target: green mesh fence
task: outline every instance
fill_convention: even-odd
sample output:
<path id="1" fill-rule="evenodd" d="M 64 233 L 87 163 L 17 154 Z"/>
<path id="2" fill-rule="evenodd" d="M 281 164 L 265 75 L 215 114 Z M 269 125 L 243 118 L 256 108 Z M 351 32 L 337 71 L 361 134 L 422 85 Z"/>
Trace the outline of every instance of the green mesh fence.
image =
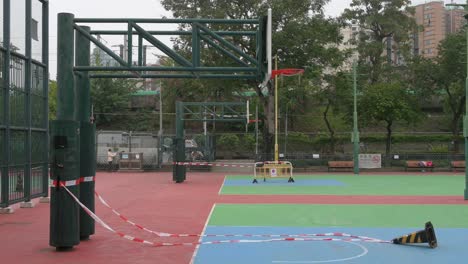
<path id="1" fill-rule="evenodd" d="M 32 75 L 31 98 L 31 126 L 37 128 L 47 128 L 47 115 L 43 113 L 45 108 L 46 110 L 47 97 L 44 96 L 44 84 L 43 80 L 45 75 L 43 68 L 37 65 L 33 64 L 32 69 Z"/>
<path id="2" fill-rule="evenodd" d="M 24 60 L 13 56 L 11 60 L 10 68 L 10 85 L 9 100 L 10 126 L 23 127 L 27 126 L 26 100 L 25 81 L 25 69 L 24 71 L 25 62 Z"/>
<path id="3" fill-rule="evenodd" d="M 9 74 L 2 67 L 0 97 L 1 106 L 0 111 L 0 152 L 1 156 L 0 163 L 1 174 L 0 187 L 0 207 L 23 201 L 27 201 L 33 198 L 47 195 L 48 171 L 48 136 L 47 89 L 44 81 L 47 76 L 44 66 L 37 63 L 31 64 L 31 73 L 30 90 L 27 86 L 26 60 L 22 57 L 11 54 Z M 3 76 L 8 74 L 10 78 L 9 87 L 5 88 Z M 3 66 L 4 54 L 3 49 L 0 58 L 0 67 Z M 8 109 L 5 108 L 4 99 L 8 99 Z"/>

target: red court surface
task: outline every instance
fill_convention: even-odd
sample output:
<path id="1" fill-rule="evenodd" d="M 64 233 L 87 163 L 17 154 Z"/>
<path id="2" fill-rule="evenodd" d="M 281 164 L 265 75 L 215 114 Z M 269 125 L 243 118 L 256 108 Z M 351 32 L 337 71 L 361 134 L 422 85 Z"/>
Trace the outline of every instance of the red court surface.
<path id="1" fill-rule="evenodd" d="M 173 184 L 171 172 L 152 172 L 150 173 L 98 173 L 96 181 L 96 191 L 100 194 L 118 211 L 135 222 L 156 231 L 172 233 L 202 233 L 214 203 L 277 203 L 344 204 L 468 204 L 461 196 L 413 197 L 397 196 L 367 196 L 297 195 L 265 195 L 252 197 L 247 195 L 218 195 L 226 173 L 187 173 L 187 181 L 181 184 Z M 0 216 L 0 256 L 3 263 L 159 263 L 172 263 L 181 264 L 190 262 L 196 246 L 185 246 L 156 248 L 125 240 L 96 225 L 96 234 L 92 236 L 91 240 L 82 242 L 69 252 L 56 252 L 55 248 L 48 246 L 49 230 L 49 204 L 38 204 L 33 209 L 17 209 L 14 214 Z M 123 222 L 107 208 L 96 201 L 96 213 L 115 230 L 151 241 L 170 242 L 196 242 L 199 238 L 157 238 Z"/>

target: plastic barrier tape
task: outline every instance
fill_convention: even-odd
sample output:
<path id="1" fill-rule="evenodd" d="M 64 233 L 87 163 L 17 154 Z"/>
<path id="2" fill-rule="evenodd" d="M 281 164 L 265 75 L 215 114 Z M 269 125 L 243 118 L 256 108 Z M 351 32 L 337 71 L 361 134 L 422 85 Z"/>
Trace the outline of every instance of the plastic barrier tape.
<path id="1" fill-rule="evenodd" d="M 104 206 L 108 208 L 122 220 L 127 223 L 134 226 L 139 229 L 160 237 L 225 237 L 235 237 L 272 238 L 290 238 L 313 237 L 344 237 L 352 239 L 359 239 L 359 241 L 365 240 L 368 241 L 380 242 L 384 243 L 389 242 L 382 240 L 378 239 L 364 236 L 360 236 L 339 232 L 333 232 L 318 234 L 176 234 L 161 232 L 154 231 L 144 227 L 131 221 L 109 205 L 102 196 L 95 192 L 95 194 L 98 199 Z"/>

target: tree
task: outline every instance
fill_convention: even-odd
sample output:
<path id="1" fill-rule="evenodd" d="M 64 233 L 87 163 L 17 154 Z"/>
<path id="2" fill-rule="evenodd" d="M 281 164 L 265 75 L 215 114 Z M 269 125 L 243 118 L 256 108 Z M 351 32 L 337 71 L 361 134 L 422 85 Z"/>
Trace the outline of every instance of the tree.
<path id="1" fill-rule="evenodd" d="M 107 78 L 103 79 L 92 79 L 91 84 L 91 99 L 96 118 L 96 125 L 99 127 L 103 127 L 117 129 L 130 129 L 132 122 L 126 115 L 129 111 L 130 96 L 135 86 L 135 81 L 126 79 L 114 79 Z"/>
<path id="2" fill-rule="evenodd" d="M 319 89 L 316 94 L 316 98 L 326 105 L 322 113 L 324 122 L 325 122 L 330 138 L 329 153 L 334 154 L 335 152 L 335 127 L 332 123 L 332 117 L 340 117 L 340 113 L 347 113 L 345 116 L 344 121 L 352 125 L 353 108 L 352 85 L 352 80 L 348 72 L 338 72 L 335 74 L 326 76 L 326 83 L 329 85 L 324 89 Z"/>
<path id="3" fill-rule="evenodd" d="M 349 22 L 357 24 L 359 28 L 359 33 L 356 42 L 361 66 L 368 65 L 369 78 L 372 83 L 378 82 L 382 73 L 385 69 L 382 67 L 385 62 L 385 44 L 389 45 L 391 39 L 393 46 L 388 48 L 397 50 L 403 56 L 408 53 L 410 46 L 410 32 L 416 32 L 417 28 L 415 20 L 413 16 L 414 12 L 414 8 L 410 7 L 411 0 L 353 0 L 350 7 L 344 11 L 342 18 Z M 391 59 L 389 51 L 387 51 L 387 61 Z"/>
<path id="4" fill-rule="evenodd" d="M 359 105 L 359 110 L 360 117 L 366 124 L 376 124 L 384 122 L 386 126 L 386 151 L 387 163 L 391 148 L 392 126 L 399 121 L 404 121 L 410 124 L 418 120 L 419 110 L 416 98 L 411 93 L 411 91 L 399 83 L 395 82 L 391 83 L 379 83 L 367 86 L 364 90 Z"/>
<path id="5" fill-rule="evenodd" d="M 163 0 L 162 3 L 165 8 L 173 12 L 174 17 L 179 18 L 199 17 L 214 18 L 247 19 L 256 18 L 267 13 L 267 8 L 271 7 L 273 11 L 273 56 L 280 50 L 279 59 L 280 68 L 300 68 L 312 66 L 314 70 L 308 70 L 304 76 L 303 81 L 309 86 L 318 81 L 324 69 L 336 63 L 339 51 L 336 45 L 328 45 L 341 42 L 339 30 L 341 24 L 332 19 L 326 19 L 323 15 L 323 7 L 329 0 L 271 0 L 267 1 L 259 0 L 235 1 L 219 0 L 215 1 L 197 0 Z M 273 144 L 274 122 L 274 85 L 270 84 L 265 90 L 258 87 L 258 83 L 251 83 L 247 86 L 241 86 L 239 82 L 235 83 L 227 84 L 220 94 L 225 95 L 235 90 L 239 92 L 239 87 L 255 88 L 261 105 L 264 111 L 263 121 L 264 152 L 267 158 L 271 158 Z M 254 56 L 256 51 L 252 49 L 254 46 L 251 40 L 234 36 L 231 41 L 245 52 Z M 188 38 L 180 38 L 176 44 L 176 48 L 180 50 L 189 50 L 190 43 Z M 209 61 L 215 65 L 220 62 L 223 58 L 212 54 Z M 227 26 L 227 29 L 236 29 L 232 26 Z M 286 84 L 283 89 L 288 89 Z"/>
<path id="6" fill-rule="evenodd" d="M 49 89 L 48 93 L 49 99 L 48 98 L 49 105 L 48 103 L 49 111 L 49 120 L 53 120 L 56 119 L 57 109 L 57 82 L 53 80 L 49 80 Z"/>
<path id="7" fill-rule="evenodd" d="M 464 83 L 466 76 L 466 65 L 463 59 L 466 55 L 464 53 L 466 49 L 466 36 L 464 31 L 456 34 L 450 34 L 440 43 L 438 56 L 435 60 L 421 59 L 418 63 L 414 65 L 414 79 L 419 86 L 427 87 L 423 91 L 430 95 L 434 94 L 442 98 L 444 103 L 444 111 L 450 115 L 450 130 L 452 134 L 454 145 L 454 152 L 459 152 L 459 137 L 462 125 L 462 119 L 465 109 L 465 90 Z"/>
<path id="8" fill-rule="evenodd" d="M 97 128 L 115 129 L 122 130 L 140 130 L 136 119 L 129 118 L 132 114 L 129 110 L 131 93 L 135 91 L 136 87 L 137 81 L 132 79 L 106 78 L 100 78 L 98 79 L 91 79 L 91 102 L 93 106 L 93 110 L 96 118 L 95 121 Z M 91 57 L 91 64 L 97 66 L 104 66 L 101 56 L 102 52 L 97 48 L 93 50 Z M 137 119 L 142 117 L 141 113 L 139 114 Z"/>

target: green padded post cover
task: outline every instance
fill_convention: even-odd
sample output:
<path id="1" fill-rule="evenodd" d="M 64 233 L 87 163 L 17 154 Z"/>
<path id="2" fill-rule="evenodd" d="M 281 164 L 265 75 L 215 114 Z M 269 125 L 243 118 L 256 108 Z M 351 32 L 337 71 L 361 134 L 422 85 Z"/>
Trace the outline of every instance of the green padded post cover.
<path id="1" fill-rule="evenodd" d="M 96 164 L 95 141 L 95 134 L 96 128 L 95 124 L 81 122 L 80 141 L 80 177 L 95 177 L 96 173 Z M 95 181 L 85 181 L 80 183 L 80 201 L 93 212 L 95 212 L 95 197 L 94 193 L 95 187 Z M 91 235 L 95 233 L 95 225 L 94 221 L 84 210 L 80 208 L 80 239 L 87 239 Z"/>
<path id="2" fill-rule="evenodd" d="M 51 122 L 51 131 L 50 135 L 51 151 L 51 181 L 76 181 L 79 177 L 79 153 L 80 135 L 79 122 L 68 120 L 56 120 Z M 63 188 L 51 186 L 50 225 L 50 239 L 49 244 L 58 248 L 69 248 L 80 243 L 79 234 L 79 206 L 67 192 Z M 79 185 L 76 184 L 71 186 L 67 187 L 73 194 L 79 197 Z"/>

